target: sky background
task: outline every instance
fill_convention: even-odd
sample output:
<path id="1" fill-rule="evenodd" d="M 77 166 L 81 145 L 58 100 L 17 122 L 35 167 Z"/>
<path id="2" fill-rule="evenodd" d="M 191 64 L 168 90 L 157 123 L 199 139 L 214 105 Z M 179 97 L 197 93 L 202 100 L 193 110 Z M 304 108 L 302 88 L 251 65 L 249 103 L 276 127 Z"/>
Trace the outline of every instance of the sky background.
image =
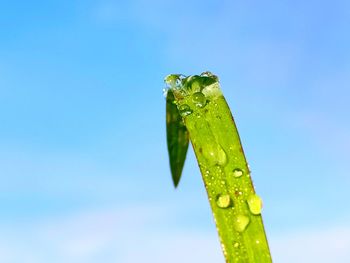
<path id="1" fill-rule="evenodd" d="M 199 170 L 191 148 L 184 168 L 183 177 L 177 190 L 173 188 L 168 163 L 165 135 L 165 100 L 162 93 L 164 76 L 171 73 L 197 74 L 209 70 L 220 77 L 222 89 L 234 115 L 249 163 L 257 192 L 264 201 L 263 217 L 274 261 L 278 263 L 313 262 L 350 262 L 350 106 L 350 2 L 346 0 L 218 1 L 89 0 L 13 1 L 0 0 L 0 263 L 67 263 L 200 262 L 205 263 L 224 262 Z"/>

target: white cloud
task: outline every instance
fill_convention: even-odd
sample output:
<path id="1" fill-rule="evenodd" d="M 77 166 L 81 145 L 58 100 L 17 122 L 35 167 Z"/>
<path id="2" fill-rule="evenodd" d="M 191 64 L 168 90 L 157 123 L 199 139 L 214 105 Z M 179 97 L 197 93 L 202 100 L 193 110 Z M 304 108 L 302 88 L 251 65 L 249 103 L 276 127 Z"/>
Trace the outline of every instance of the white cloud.
<path id="1" fill-rule="evenodd" d="M 34 223 L 16 224 L 1 227 L 0 248 L 0 263 L 41 262 L 89 263 L 102 262 L 106 263 L 119 262 L 123 263 L 144 262 L 160 263 L 197 262 L 208 263 L 224 261 L 215 231 L 210 232 L 195 230 L 188 231 L 176 225 L 166 225 L 169 222 L 167 208 L 147 207 L 136 207 L 122 210 L 108 210 L 83 213 L 77 215 L 38 221 Z M 339 226 L 305 231 L 299 230 L 293 234 L 270 236 L 270 244 L 274 261 L 278 263 L 301 262 L 316 262 L 320 263 L 337 262 L 350 262 L 350 226 Z"/>
<path id="2" fill-rule="evenodd" d="M 169 214 L 161 208 L 149 207 L 135 207 L 131 209 L 89 212 L 78 215 L 39 221 L 34 223 L 20 224 L 0 227 L 2 234 L 0 238 L 0 251 L 6 251 L 6 253 L 0 253 L 0 262 L 4 263 L 31 262 L 35 263 L 48 262 L 54 263 L 63 262 L 68 263 L 121 262 L 125 263 L 138 262 L 150 262 L 154 263 L 169 262 L 218 262 L 223 261 L 218 241 L 216 236 L 205 233 L 178 231 L 170 228 L 177 226 L 167 226 L 165 217 Z"/>
<path id="3" fill-rule="evenodd" d="M 325 263 L 329 262 L 344 263 L 350 262 L 350 226 L 336 226 L 332 227 L 326 227 L 322 229 L 318 229 L 294 232 L 295 233 L 273 238 L 270 241 L 270 245 L 274 261 L 277 263 L 281 262 L 282 263 L 308 263 L 312 262 Z"/>

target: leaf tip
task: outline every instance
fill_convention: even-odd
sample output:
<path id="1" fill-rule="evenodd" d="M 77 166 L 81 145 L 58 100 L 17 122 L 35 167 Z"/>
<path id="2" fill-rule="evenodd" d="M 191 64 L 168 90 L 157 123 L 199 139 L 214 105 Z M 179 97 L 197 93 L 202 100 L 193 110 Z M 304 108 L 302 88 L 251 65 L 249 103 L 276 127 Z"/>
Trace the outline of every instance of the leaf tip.
<path id="1" fill-rule="evenodd" d="M 180 181 L 181 176 L 181 172 L 180 174 L 173 174 L 172 172 L 172 176 L 174 187 L 176 190 L 178 186 Z"/>

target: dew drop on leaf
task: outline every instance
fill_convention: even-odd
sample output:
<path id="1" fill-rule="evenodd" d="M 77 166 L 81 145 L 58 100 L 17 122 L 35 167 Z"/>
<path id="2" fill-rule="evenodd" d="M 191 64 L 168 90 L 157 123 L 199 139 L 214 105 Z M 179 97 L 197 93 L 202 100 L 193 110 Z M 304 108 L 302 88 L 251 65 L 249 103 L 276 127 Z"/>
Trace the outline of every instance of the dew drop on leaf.
<path id="1" fill-rule="evenodd" d="M 237 168 L 233 170 L 233 176 L 239 178 L 237 177 L 241 177 L 243 175 L 243 171 L 241 169 Z"/>
<path id="2" fill-rule="evenodd" d="M 191 108 L 186 104 L 182 104 L 184 105 L 180 105 L 178 108 L 179 112 L 182 117 L 185 117 L 189 115 L 193 112 Z"/>
<path id="3" fill-rule="evenodd" d="M 214 166 L 215 165 L 225 166 L 227 162 L 227 157 L 225 152 L 220 145 L 219 145 L 215 143 L 209 143 L 211 144 L 207 144 L 205 148 L 203 150 L 203 154 L 204 156 L 207 160 L 209 164 Z"/>
<path id="4" fill-rule="evenodd" d="M 226 166 L 227 161 L 227 157 L 225 152 L 219 145 L 218 148 L 218 156 L 217 161 L 218 165 L 224 166 L 225 164 Z"/>
<path id="5" fill-rule="evenodd" d="M 234 217 L 234 222 L 233 222 L 235 230 L 238 232 L 244 232 L 244 231 L 248 225 L 250 221 L 249 217 L 245 215 L 238 215 Z"/>
<path id="6" fill-rule="evenodd" d="M 222 208 L 226 208 L 230 206 L 231 202 L 230 196 L 227 194 L 221 194 L 219 195 L 218 196 L 216 202 L 218 206 L 218 207 Z"/>
<path id="7" fill-rule="evenodd" d="M 262 205 L 262 201 L 260 197 L 258 195 L 254 194 L 252 195 L 251 195 L 247 198 L 247 202 L 249 207 L 250 212 L 255 215 L 259 215 L 261 213 Z"/>
<path id="8" fill-rule="evenodd" d="M 165 82 L 168 86 L 170 88 L 175 88 L 178 84 L 179 86 L 181 75 L 179 74 L 173 74 L 166 76 L 164 82 L 165 80 Z"/>
<path id="9" fill-rule="evenodd" d="M 195 92 L 192 96 L 192 100 L 196 107 L 201 108 L 205 107 L 206 103 L 206 99 L 205 95 L 201 92 Z"/>

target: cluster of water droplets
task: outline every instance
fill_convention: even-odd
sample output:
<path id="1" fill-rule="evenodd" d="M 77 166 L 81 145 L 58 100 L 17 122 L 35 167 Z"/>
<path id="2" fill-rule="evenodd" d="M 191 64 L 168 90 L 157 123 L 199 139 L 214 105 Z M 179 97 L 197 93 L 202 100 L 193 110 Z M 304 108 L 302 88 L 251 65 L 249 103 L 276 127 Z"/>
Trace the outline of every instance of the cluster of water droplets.
<path id="1" fill-rule="evenodd" d="M 213 88 L 215 83 L 218 85 L 218 78 L 210 72 L 205 72 L 200 75 L 186 76 L 179 74 L 174 74 L 168 75 L 165 79 L 166 87 L 163 91 L 165 96 L 170 88 L 174 93 L 175 97 L 177 98 L 176 103 L 178 107 L 179 112 L 182 117 L 187 117 L 195 111 L 204 108 L 208 104 L 209 100 L 208 95 Z"/>
<path id="2" fill-rule="evenodd" d="M 191 95 L 192 102 L 195 107 L 199 109 L 205 107 L 207 103 L 207 100 L 205 96 L 202 92 L 198 91 L 200 92 L 195 92 L 195 93 Z M 182 104 L 178 106 L 178 108 L 179 112 L 182 117 L 185 117 L 193 113 L 194 111 L 189 104 Z"/>
<path id="3" fill-rule="evenodd" d="M 200 109 L 205 107 L 207 105 L 207 101 L 208 101 L 206 97 L 202 92 L 199 91 L 194 93 L 191 96 L 191 101 L 196 109 Z M 193 111 L 188 104 L 183 104 L 182 107 L 185 107 L 190 110 L 191 114 Z M 182 114 L 180 110 L 180 114 L 184 117 L 188 115 L 190 114 Z"/>
<path id="4" fill-rule="evenodd" d="M 221 209 L 229 209 L 234 208 L 234 204 L 233 200 L 241 200 L 238 202 L 245 202 L 249 210 L 250 214 L 246 212 L 241 208 L 234 212 L 233 211 L 232 221 L 233 229 L 239 234 L 243 233 L 249 226 L 251 220 L 251 216 L 261 215 L 262 205 L 262 201 L 260 197 L 253 192 L 247 196 L 244 195 L 238 186 L 234 190 L 236 198 L 232 199 L 229 193 L 222 193 L 217 195 L 215 201 L 217 206 Z M 232 171 L 233 180 L 243 180 L 244 176 L 242 175 L 246 175 L 245 169 L 238 168 L 234 168 Z M 243 248 L 241 248 L 241 241 L 235 241 L 232 245 L 235 250 L 240 254 L 241 254 Z M 256 245 L 260 244 L 260 240 L 256 240 Z"/>

